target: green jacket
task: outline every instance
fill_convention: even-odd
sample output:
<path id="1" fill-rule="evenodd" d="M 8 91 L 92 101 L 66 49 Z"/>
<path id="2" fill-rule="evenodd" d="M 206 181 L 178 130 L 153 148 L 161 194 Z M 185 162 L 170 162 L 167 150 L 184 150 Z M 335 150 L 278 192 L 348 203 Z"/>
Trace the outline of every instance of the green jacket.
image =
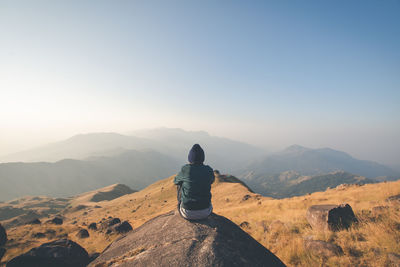
<path id="1" fill-rule="evenodd" d="M 211 203 L 211 185 L 215 179 L 214 173 L 212 168 L 207 165 L 199 164 L 185 164 L 174 180 L 174 184 L 181 185 L 181 199 L 182 207 L 189 210 L 196 210 L 205 209 L 209 207 Z"/>

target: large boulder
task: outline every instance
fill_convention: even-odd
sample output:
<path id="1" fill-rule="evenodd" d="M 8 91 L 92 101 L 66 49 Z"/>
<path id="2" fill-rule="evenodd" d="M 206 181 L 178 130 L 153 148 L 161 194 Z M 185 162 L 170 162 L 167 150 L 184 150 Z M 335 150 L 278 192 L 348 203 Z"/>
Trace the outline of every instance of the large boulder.
<path id="1" fill-rule="evenodd" d="M 70 240 L 66 239 L 62 239 L 51 242 L 43 244 L 40 246 L 32 249 L 26 253 L 16 257 L 7 263 L 7 267 L 34 267 L 38 266 L 43 267 L 83 267 L 87 265 L 89 261 L 89 256 L 85 249 L 76 243 Z"/>
<path id="2" fill-rule="evenodd" d="M 7 240 L 7 236 L 5 228 L 0 224 L 0 246 L 4 246 Z"/>
<path id="3" fill-rule="evenodd" d="M 121 267 L 128 266 L 155 266 L 159 267 L 166 266 L 214 266 L 218 267 L 225 266 L 285 266 L 276 256 L 251 237 L 238 226 L 224 217 L 214 214 L 210 215 L 208 219 L 197 221 L 188 221 L 182 218 L 179 213 L 172 211 L 152 219 L 130 233 L 114 242 L 95 260 L 88 266 L 108 266 L 112 263 Z"/>
<path id="4" fill-rule="evenodd" d="M 0 263 L 1 261 L 1 260 L 4 255 L 6 251 L 6 249 L 2 247 L 0 247 Z"/>
<path id="5" fill-rule="evenodd" d="M 313 254 L 323 258 L 328 258 L 334 256 L 338 256 L 343 255 L 343 251 L 342 248 L 334 244 L 319 240 L 311 240 L 307 239 L 304 241 L 304 245 L 305 249 Z"/>
<path id="6" fill-rule="evenodd" d="M 340 205 L 316 205 L 312 206 L 308 209 L 306 217 L 309 223 L 313 229 L 322 230 L 327 230 L 336 231 L 349 228 L 353 224 L 351 223 L 357 222 L 355 215 L 350 205 L 346 204 Z"/>

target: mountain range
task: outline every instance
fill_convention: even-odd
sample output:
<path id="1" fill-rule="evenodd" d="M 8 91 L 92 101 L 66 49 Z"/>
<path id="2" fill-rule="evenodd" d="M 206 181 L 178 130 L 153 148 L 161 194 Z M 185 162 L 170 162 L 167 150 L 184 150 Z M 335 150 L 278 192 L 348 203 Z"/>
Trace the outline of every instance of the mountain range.
<path id="1" fill-rule="evenodd" d="M 399 179 L 400 175 L 387 166 L 374 162 L 355 159 L 346 153 L 328 148 L 314 149 L 293 145 L 280 152 L 269 154 L 264 150 L 248 144 L 224 138 L 212 136 L 203 131 L 189 132 L 181 129 L 160 128 L 133 132 L 128 135 L 113 133 L 94 133 L 74 136 L 66 140 L 0 158 L 0 168 L 0 200 L 6 200 L 27 195 L 36 195 L 63 196 L 76 194 L 117 183 L 123 183 L 138 191 L 163 176 L 176 174 L 182 165 L 187 162 L 187 153 L 194 143 L 200 143 L 206 153 L 206 163 L 215 169 L 235 175 L 244 180 L 256 193 L 276 197 L 285 197 L 318 191 L 344 183 L 369 183 L 378 181 Z"/>

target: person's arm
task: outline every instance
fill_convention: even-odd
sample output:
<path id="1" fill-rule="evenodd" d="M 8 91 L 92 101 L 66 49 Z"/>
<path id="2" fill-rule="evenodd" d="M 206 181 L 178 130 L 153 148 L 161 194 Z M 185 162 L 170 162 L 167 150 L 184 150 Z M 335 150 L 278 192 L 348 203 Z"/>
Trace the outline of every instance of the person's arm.
<path id="1" fill-rule="evenodd" d="M 179 185 L 182 184 L 183 180 L 182 182 L 183 174 L 183 166 L 181 170 L 177 175 L 176 175 L 174 179 L 174 183 L 175 185 Z"/>
<path id="2" fill-rule="evenodd" d="M 212 178 L 211 176 L 211 182 L 209 183 L 213 184 L 215 180 L 215 177 L 214 172 L 211 168 L 211 174 Z"/>

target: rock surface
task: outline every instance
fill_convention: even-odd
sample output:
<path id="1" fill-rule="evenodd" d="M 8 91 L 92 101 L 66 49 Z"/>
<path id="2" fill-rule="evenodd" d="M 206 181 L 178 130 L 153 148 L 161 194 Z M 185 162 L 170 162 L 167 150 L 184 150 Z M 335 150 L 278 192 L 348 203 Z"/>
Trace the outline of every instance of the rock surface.
<path id="1" fill-rule="evenodd" d="M 337 231 L 342 229 L 346 229 L 350 227 L 352 223 L 357 222 L 355 215 L 350 205 L 346 204 L 340 205 L 315 205 L 310 207 L 307 212 L 307 220 L 310 224 L 313 229 Z"/>
<path id="2" fill-rule="evenodd" d="M 328 258 L 334 256 L 338 256 L 343 255 L 343 251 L 342 248 L 334 244 L 319 240 L 312 240 L 306 239 L 304 242 L 304 246 L 307 251 L 311 252 L 311 253 L 321 257 Z"/>
<path id="3" fill-rule="evenodd" d="M 5 228 L 0 224 L 0 246 L 4 246 L 7 240 L 7 236 Z"/>
<path id="4" fill-rule="evenodd" d="M 4 255 L 6 251 L 6 249 L 1 247 L 0 248 L 0 262 L 1 260 Z"/>
<path id="5" fill-rule="evenodd" d="M 193 222 L 187 221 L 180 216 L 178 212 L 173 211 L 153 218 L 127 235 L 119 239 L 110 245 L 96 260 L 88 265 L 92 267 L 99 266 L 184 266 L 214 266 L 218 267 L 225 266 L 285 266 L 278 258 L 232 222 L 224 217 L 214 214 L 210 215 L 209 219 Z"/>
<path id="6" fill-rule="evenodd" d="M 28 252 L 14 258 L 7 263 L 7 267 L 31 267 L 35 266 L 46 267 L 83 267 L 87 265 L 89 261 L 89 256 L 85 249 L 76 243 L 70 240 L 62 239 L 51 242 L 43 244 L 40 246 L 32 249 Z"/>

